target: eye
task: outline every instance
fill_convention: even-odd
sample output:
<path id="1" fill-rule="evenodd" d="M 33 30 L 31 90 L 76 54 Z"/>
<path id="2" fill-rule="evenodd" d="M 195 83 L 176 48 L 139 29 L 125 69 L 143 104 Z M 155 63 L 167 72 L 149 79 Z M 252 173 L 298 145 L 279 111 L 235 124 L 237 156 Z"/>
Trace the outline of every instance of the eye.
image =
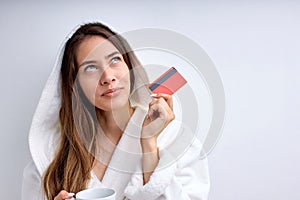
<path id="1" fill-rule="evenodd" d="M 97 70 L 97 67 L 94 65 L 88 65 L 85 69 L 86 72 L 93 72 Z"/>
<path id="2" fill-rule="evenodd" d="M 115 64 L 121 61 L 121 58 L 119 56 L 115 56 L 117 57 L 112 58 L 111 63 L 114 64 Z"/>

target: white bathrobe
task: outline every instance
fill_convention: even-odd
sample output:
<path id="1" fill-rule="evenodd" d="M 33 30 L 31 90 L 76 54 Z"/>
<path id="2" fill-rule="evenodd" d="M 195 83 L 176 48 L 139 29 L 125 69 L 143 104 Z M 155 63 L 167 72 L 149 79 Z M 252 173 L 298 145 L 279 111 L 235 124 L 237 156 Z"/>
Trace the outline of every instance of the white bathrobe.
<path id="1" fill-rule="evenodd" d="M 147 112 L 147 107 L 142 106 L 139 101 L 149 102 L 149 94 L 141 92 L 132 104 L 136 108 L 115 150 L 101 182 L 91 170 L 91 178 L 87 188 L 102 187 L 114 188 L 117 194 L 115 199 L 148 200 L 157 200 L 161 199 L 172 200 L 207 200 L 210 186 L 207 159 L 200 159 L 201 143 L 195 138 L 196 133 L 191 133 L 182 128 L 181 123 L 176 120 L 170 123 L 166 129 L 161 133 L 158 139 L 159 153 L 159 162 L 148 183 L 143 185 L 141 154 L 141 148 L 139 142 L 139 137 L 143 120 Z M 60 67 L 64 46 L 63 46 L 57 59 L 56 64 L 47 82 L 40 99 L 38 106 L 34 115 L 29 135 L 29 145 L 32 159 L 24 170 L 22 193 L 22 200 L 46 200 L 42 185 L 42 176 L 53 157 L 60 140 L 60 131 L 58 127 L 58 115 L 60 107 L 60 92 L 59 75 Z M 137 81 L 144 81 L 145 79 L 136 78 L 135 83 L 137 87 L 142 84 Z M 136 76 L 140 76 L 139 72 Z"/>

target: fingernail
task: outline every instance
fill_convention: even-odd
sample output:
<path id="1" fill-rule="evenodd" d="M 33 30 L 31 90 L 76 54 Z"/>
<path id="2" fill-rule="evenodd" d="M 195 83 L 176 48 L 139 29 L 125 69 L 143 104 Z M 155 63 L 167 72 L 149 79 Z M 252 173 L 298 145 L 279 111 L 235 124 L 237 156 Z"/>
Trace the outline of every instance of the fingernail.
<path id="1" fill-rule="evenodd" d="M 74 193 L 68 193 L 68 195 L 66 196 L 71 197 L 75 195 L 75 193 Z"/>
<path id="2" fill-rule="evenodd" d="M 154 93 L 149 96 L 154 97 L 158 95 L 159 94 L 157 94 Z"/>

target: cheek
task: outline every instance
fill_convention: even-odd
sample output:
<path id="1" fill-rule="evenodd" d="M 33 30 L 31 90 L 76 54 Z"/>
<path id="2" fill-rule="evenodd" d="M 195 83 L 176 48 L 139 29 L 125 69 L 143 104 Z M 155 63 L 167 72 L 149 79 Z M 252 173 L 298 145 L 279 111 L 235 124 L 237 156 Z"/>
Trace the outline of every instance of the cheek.
<path id="1" fill-rule="evenodd" d="M 121 82 L 128 84 L 130 84 L 130 74 L 129 70 L 127 66 L 124 66 L 124 68 L 118 72 L 118 78 L 120 81 Z"/>
<path id="2" fill-rule="evenodd" d="M 91 103 L 94 103 L 95 96 L 95 92 L 98 84 L 98 80 L 90 79 L 92 78 L 86 79 L 88 78 L 83 78 L 79 77 L 79 83 L 83 91 L 83 92 L 87 98 Z"/>
<path id="3" fill-rule="evenodd" d="M 129 88 L 130 86 L 130 78 L 129 74 L 123 74 L 121 75 L 119 81 L 120 79 L 120 83 L 127 85 L 128 85 Z"/>

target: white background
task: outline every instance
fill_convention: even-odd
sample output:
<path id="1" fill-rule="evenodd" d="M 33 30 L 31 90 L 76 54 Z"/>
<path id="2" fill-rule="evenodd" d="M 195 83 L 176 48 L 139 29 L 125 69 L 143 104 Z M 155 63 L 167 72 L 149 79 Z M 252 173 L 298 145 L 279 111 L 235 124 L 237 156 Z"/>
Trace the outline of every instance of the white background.
<path id="1" fill-rule="evenodd" d="M 0 89 L 1 93 L 0 108 L 0 134 L 1 174 L 0 189 L 1 199 L 20 199 L 22 171 L 30 157 L 27 138 L 31 120 L 43 87 L 54 63 L 57 52 L 65 36 L 78 24 L 98 20 L 107 24 L 117 31 L 122 32 L 145 27 L 166 28 L 183 34 L 197 42 L 208 54 L 214 62 L 223 81 L 226 95 L 226 120 L 222 137 L 213 152 L 209 155 L 211 179 L 211 187 L 210 200 L 267 200 L 293 200 L 300 199 L 299 187 L 300 173 L 299 123 L 300 111 L 299 77 L 300 73 L 300 2 L 293 1 L 171 1 L 128 1 L 66 1 L 45 3 L 24 1 L 19 3 L 0 1 Z"/>

